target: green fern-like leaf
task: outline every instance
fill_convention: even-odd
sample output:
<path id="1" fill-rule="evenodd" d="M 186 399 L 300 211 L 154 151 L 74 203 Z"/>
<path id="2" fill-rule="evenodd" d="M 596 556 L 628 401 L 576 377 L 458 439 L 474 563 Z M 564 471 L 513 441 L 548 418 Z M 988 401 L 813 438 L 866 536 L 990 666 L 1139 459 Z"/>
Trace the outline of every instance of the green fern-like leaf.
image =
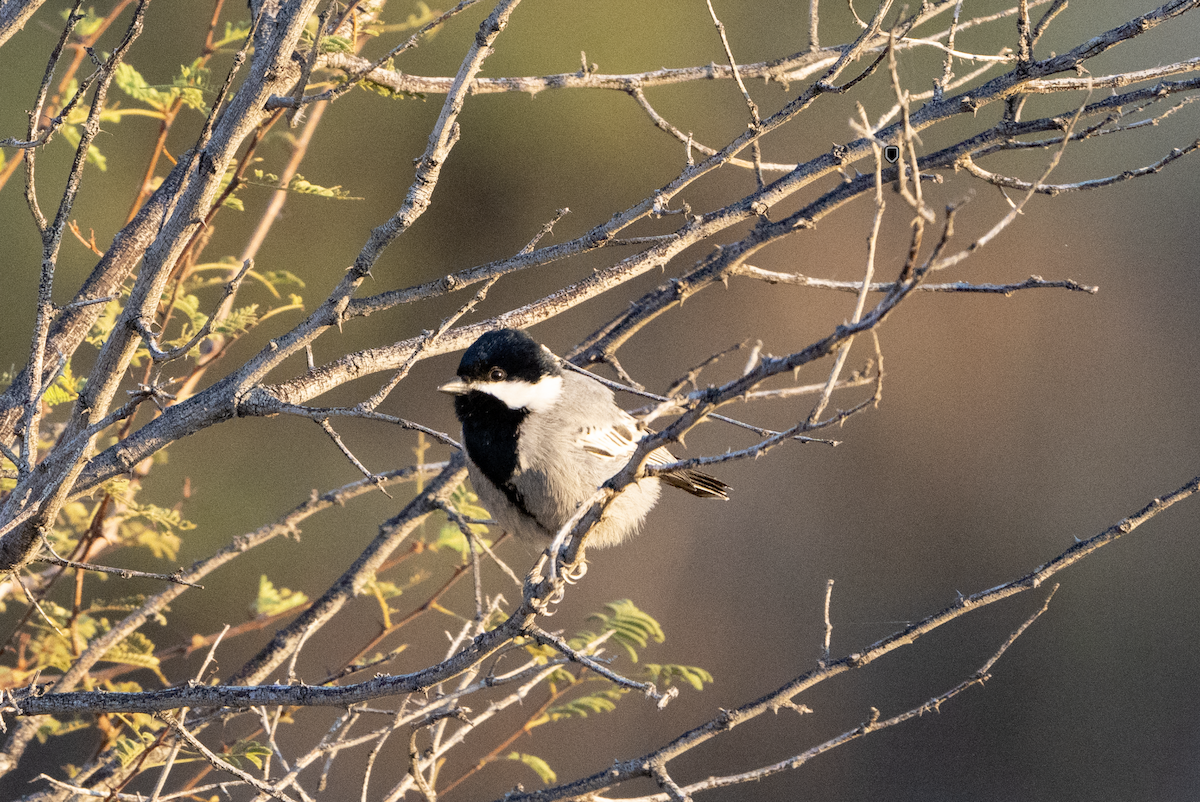
<path id="1" fill-rule="evenodd" d="M 79 500 L 64 505 L 55 522 L 55 527 L 49 534 L 49 539 L 53 548 L 60 554 L 72 551 L 78 543 L 78 539 L 86 532 L 91 523 L 95 511 L 93 506 L 85 504 Z"/>
<path id="2" fill-rule="evenodd" d="M 457 551 L 465 561 L 470 555 L 470 546 L 462 532 L 455 523 L 445 523 L 439 530 L 437 539 L 428 545 L 435 551 L 445 548 Z M 491 546 L 491 541 L 485 540 L 486 545 Z"/>
<path id="3" fill-rule="evenodd" d="M 241 739 L 231 745 L 223 756 L 232 764 L 240 768 L 243 761 L 253 764 L 256 768 L 261 769 L 266 761 L 271 757 L 272 753 L 270 747 L 250 739 Z"/>
<path id="4" fill-rule="evenodd" d="M 93 598 L 83 612 L 90 614 L 114 612 L 127 613 L 139 608 L 145 603 L 146 598 L 145 594 L 134 594 L 129 596 L 112 599 Z M 165 618 L 160 618 L 159 623 L 165 623 Z"/>
<path id="5" fill-rule="evenodd" d="M 303 592 L 282 588 L 276 588 L 265 575 L 260 575 L 260 582 L 258 594 L 251 606 L 251 613 L 256 616 L 262 615 L 266 616 L 275 615 L 292 609 L 307 603 L 309 598 Z"/>
<path id="6" fill-rule="evenodd" d="M 128 636 L 108 650 L 101 659 L 110 662 L 144 668 L 153 671 L 164 685 L 170 685 L 170 682 L 160 669 L 160 661 L 154 654 L 155 645 L 151 640 L 139 632 L 135 632 Z M 108 630 L 107 620 L 103 620 L 105 630 Z"/>
<path id="7" fill-rule="evenodd" d="M 204 92 L 207 87 L 210 71 L 203 66 L 203 60 L 198 58 L 189 65 L 181 65 L 180 72 L 173 81 L 174 91 L 183 104 L 193 109 L 204 113 L 208 111 L 204 98 Z"/>
<path id="8" fill-rule="evenodd" d="M 135 508 L 135 514 L 146 521 L 172 530 L 189 531 L 196 528 L 195 524 L 183 518 L 178 509 L 166 508 L 151 504 L 138 504 Z"/>
<path id="9" fill-rule="evenodd" d="M 534 755 L 523 753 L 519 753 L 514 751 L 505 756 L 506 760 L 519 762 L 530 768 L 537 774 L 544 784 L 548 785 L 556 782 L 557 776 L 545 760 Z"/>
<path id="10" fill-rule="evenodd" d="M 363 79 L 358 82 L 358 86 L 386 98 L 397 99 L 415 99 L 423 101 L 427 99 L 425 93 L 416 93 L 403 90 L 397 90 L 385 85 L 367 79 Z"/>
<path id="11" fill-rule="evenodd" d="M 644 664 L 643 669 L 653 683 L 663 682 L 667 687 L 674 681 L 683 680 L 697 690 L 703 690 L 704 684 L 713 682 L 713 677 L 707 670 L 698 667 L 669 664 Z"/>
<path id="12" fill-rule="evenodd" d="M 339 185 L 328 187 L 312 183 L 302 176 L 296 173 L 285 187 L 288 191 L 340 200 L 363 200 L 363 198 L 351 195 Z M 253 172 L 253 180 L 243 180 L 246 184 L 265 187 L 275 190 L 279 189 L 280 177 L 256 168 Z"/>
<path id="13" fill-rule="evenodd" d="M 81 20 L 75 25 L 74 34 L 79 37 L 85 38 L 90 36 L 100 29 L 100 27 L 104 22 L 104 16 L 98 16 L 95 12 L 94 7 L 89 7 Z M 71 11 L 70 9 L 66 9 L 61 12 L 60 16 L 65 20 L 69 18 Z"/>
<path id="14" fill-rule="evenodd" d="M 214 48 L 220 48 L 235 44 L 239 44 L 245 40 L 248 36 L 250 31 L 250 24 L 247 20 L 234 23 L 226 21 L 224 33 L 218 41 L 214 42 Z"/>
<path id="15" fill-rule="evenodd" d="M 86 162 L 96 167 L 102 172 L 107 171 L 107 163 L 106 158 L 95 144 L 90 144 L 86 156 Z M 60 130 L 63 137 L 73 148 L 77 149 L 82 140 L 82 132 L 73 124 L 65 124 Z"/>
<path id="16" fill-rule="evenodd" d="M 625 599 L 605 604 L 607 613 L 594 613 L 588 619 L 599 622 L 603 631 L 613 631 L 612 639 L 624 647 L 633 662 L 637 662 L 637 648 L 643 648 L 651 641 L 658 643 L 664 642 L 665 636 L 660 625 L 653 617 L 640 610 L 631 600 Z"/>
<path id="17" fill-rule="evenodd" d="M 148 745 L 155 741 L 155 735 L 149 732 L 141 732 L 138 737 L 121 737 L 114 740 L 113 749 L 123 767 L 128 767 L 144 752 Z"/>
<path id="18" fill-rule="evenodd" d="M 182 540 L 179 536 L 168 530 L 162 530 L 142 525 L 138 522 L 134 522 L 128 527 L 133 534 L 132 541 L 136 545 L 149 549 L 157 559 L 175 562 L 182 544 Z"/>
<path id="19" fill-rule="evenodd" d="M 305 282 L 293 272 L 282 269 L 257 273 L 256 277 L 269 289 L 276 298 L 282 297 L 278 290 L 282 287 L 293 286 L 299 289 L 305 288 Z"/>
<path id="20" fill-rule="evenodd" d="M 68 722 L 62 722 L 50 717 L 43 717 L 39 722 L 39 726 L 35 736 L 40 743 L 44 744 L 52 737 L 57 737 L 91 727 L 91 722 L 79 719 Z"/>
<path id="21" fill-rule="evenodd" d="M 487 519 L 491 517 L 489 512 L 479 504 L 479 497 L 464 485 L 460 485 L 453 492 L 450 499 L 451 506 L 461 515 L 469 519 Z M 488 531 L 486 526 L 481 524 L 471 524 L 471 532 L 478 534 L 482 534 Z"/>
<path id="22" fill-rule="evenodd" d="M 461 485 L 452 493 L 448 505 L 467 520 L 490 519 L 490 513 L 478 504 L 478 496 Z M 428 545 L 435 551 L 442 548 L 450 548 L 458 551 L 464 560 L 470 555 L 470 548 L 462 532 L 456 523 L 447 519 L 438 532 L 437 539 Z M 490 547 L 492 540 L 480 537 L 489 531 L 485 524 L 472 523 L 467 526 L 472 533 Z"/>
<path id="23" fill-rule="evenodd" d="M 45 403 L 52 407 L 68 402 L 74 401 L 86 384 L 86 377 L 76 378 L 72 373 L 70 364 L 68 362 L 64 367 L 62 372 L 55 382 L 48 388 L 43 396 Z"/>
<path id="24" fill-rule="evenodd" d="M 345 37 L 337 36 L 326 36 L 321 41 L 321 45 L 320 49 L 322 53 L 354 53 L 353 43 Z"/>
<path id="25" fill-rule="evenodd" d="M 247 306 L 232 310 L 229 315 L 214 325 L 213 331 L 231 336 L 239 336 L 247 331 L 259 321 L 258 304 L 252 304 Z"/>
<path id="26" fill-rule="evenodd" d="M 194 332 L 200 329 L 205 323 L 207 316 L 201 309 L 201 302 L 197 295 L 190 293 L 180 293 L 174 300 L 174 312 L 184 316 L 188 319 L 183 334 L 178 338 L 166 345 L 177 345 L 187 341 Z"/>
<path id="27" fill-rule="evenodd" d="M 178 510 L 151 504 L 138 504 L 127 493 L 122 499 L 126 506 L 125 511 L 117 518 L 119 522 L 118 533 L 123 543 L 147 548 L 159 559 L 176 560 L 183 541 L 176 532 L 195 529 L 195 524 L 183 518 Z"/>
<path id="28" fill-rule="evenodd" d="M 139 632 L 136 631 L 108 650 L 101 659 L 106 661 L 154 669 L 158 668 L 160 661 L 154 654 L 155 645 L 148 638 Z"/>
<path id="29" fill-rule="evenodd" d="M 140 73 L 130 64 L 124 62 L 118 65 L 115 73 L 114 80 L 118 87 L 132 98 L 148 106 L 158 112 L 165 113 L 170 105 L 178 94 L 177 90 L 171 90 L 163 91 L 148 84 Z"/>
<path id="30" fill-rule="evenodd" d="M 339 185 L 327 187 L 311 183 L 298 173 L 289 184 L 288 189 L 301 194 L 309 194 L 339 200 L 363 200 L 363 198 L 351 195 Z"/>
<path id="31" fill-rule="evenodd" d="M 526 726 L 530 729 L 544 724 L 572 718 L 585 718 L 592 714 L 606 713 L 615 710 L 616 703 L 628 690 L 621 688 L 610 688 L 598 692 L 575 698 L 560 705 L 550 707 L 540 716 L 530 721 Z"/>
<path id="32" fill-rule="evenodd" d="M 431 574 L 427 571 L 419 570 L 411 574 L 407 581 L 402 584 L 376 579 L 369 580 L 364 586 L 363 592 L 376 596 L 382 601 L 401 596 L 405 592 L 429 578 Z"/>
<path id="33" fill-rule="evenodd" d="M 430 22 L 439 15 L 424 2 L 416 2 L 416 12 L 408 14 L 404 22 L 385 25 L 380 32 L 389 31 L 400 31 L 415 30 L 424 26 Z M 431 37 L 436 33 L 436 29 L 430 33 Z"/>
<path id="34" fill-rule="evenodd" d="M 97 348 L 101 347 L 115 326 L 116 320 L 122 309 L 124 298 L 128 297 L 128 287 L 121 292 L 121 297 L 108 302 L 105 306 L 103 311 L 93 324 L 92 328 L 86 338 L 87 342 Z"/>

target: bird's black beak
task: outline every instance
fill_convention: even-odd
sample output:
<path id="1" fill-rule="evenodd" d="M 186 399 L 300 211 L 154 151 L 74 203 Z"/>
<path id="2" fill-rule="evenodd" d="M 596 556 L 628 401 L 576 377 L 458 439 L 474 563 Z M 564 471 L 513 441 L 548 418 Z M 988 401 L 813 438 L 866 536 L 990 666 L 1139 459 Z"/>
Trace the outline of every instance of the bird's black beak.
<path id="1" fill-rule="evenodd" d="M 452 395 L 465 395 L 471 391 L 469 384 L 461 379 L 456 379 L 437 388 L 439 392 L 441 392 Z"/>

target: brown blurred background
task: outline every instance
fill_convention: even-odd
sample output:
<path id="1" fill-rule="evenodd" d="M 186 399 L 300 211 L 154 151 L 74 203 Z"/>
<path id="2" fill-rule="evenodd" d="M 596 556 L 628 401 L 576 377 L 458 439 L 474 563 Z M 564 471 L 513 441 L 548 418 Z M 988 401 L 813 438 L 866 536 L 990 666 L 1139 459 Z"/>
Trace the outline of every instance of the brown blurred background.
<path id="1" fill-rule="evenodd" d="M 795 445 L 712 470 L 737 490 L 729 504 L 706 504 L 669 492 L 636 542 L 592 555 L 591 569 L 550 624 L 572 632 L 606 601 L 630 597 L 662 622 L 668 640 L 644 659 L 704 666 L 717 681 L 701 694 L 687 690 L 664 711 L 630 697 L 612 714 L 542 728 L 513 747 L 545 757 L 564 781 L 639 754 L 806 671 L 820 655 L 824 583 L 833 578 L 833 655 L 856 651 L 958 598 L 1019 576 L 1200 474 L 1199 169 L 1194 154 L 1154 175 L 1094 193 L 1033 198 L 1021 219 L 945 279 L 1001 283 L 1038 275 L 1100 285 L 1097 296 L 1046 289 L 1005 297 L 925 294 L 908 301 L 880 330 L 887 374 L 881 406 L 834 433 L 841 446 Z M 1199 500 L 1191 499 L 1067 572 L 1049 610 L 994 668 L 994 677 L 931 714 L 817 758 L 805 768 L 704 799 L 1195 799 L 1200 785 Z M 552 236 L 571 239 L 670 181 L 682 166 L 682 150 L 618 92 L 553 92 L 472 97 L 430 212 L 387 253 L 366 293 L 415 283 L 517 252 L 560 207 L 572 208 Z M 288 268 L 304 278 L 310 310 L 350 265 L 370 230 L 399 206 L 442 99 L 392 100 L 356 91 L 331 106 L 301 174 L 319 185 L 341 184 L 361 202 L 292 196 L 257 261 L 260 269 Z M 866 721 L 872 705 L 888 716 L 918 704 L 970 675 L 1042 600 L 1041 589 L 969 616 L 863 670 L 797 699 L 816 713 L 761 718 L 671 764 L 680 783 L 777 761 Z M 186 516 L 197 523 L 179 559 L 184 565 L 290 509 L 310 493 L 356 480 L 358 474 L 311 421 L 238 420 L 175 445 L 144 493 L 169 505 L 190 479 Z M 484 69 L 488 77 L 576 71 L 581 50 L 607 74 L 725 60 L 703 3 L 553 3 L 527 0 Z M 853 296 L 732 279 L 655 322 L 621 354 L 625 368 L 656 391 L 694 364 L 744 338 L 761 338 L 767 353 L 793 352 L 851 315 Z M 173 631 L 148 633 L 163 645 L 244 620 L 260 572 L 279 585 L 319 594 L 406 498 L 374 498 L 310 521 L 300 542 L 277 541 L 236 571 L 220 572 L 174 607 Z M 88 170 L 74 217 L 105 246 L 122 222 L 158 123 L 133 117 L 99 138 L 109 170 Z M 39 254 L 17 175 L 0 194 L 6 316 L 0 320 L 0 366 L 26 361 Z M 752 261 L 763 268 L 848 280 L 861 276 L 872 207 L 865 197 Z M 1196 138 L 1197 110 L 1187 106 L 1160 127 L 1072 147 L 1051 181 L 1074 181 L 1143 166 Z M 827 98 L 763 146 L 769 161 L 804 161 L 849 140 L 856 99 L 874 119 L 894 101 L 882 73 L 853 98 Z M 64 6 L 52 1 L 0 53 L 0 136 L 20 136 Z M 211 10 L 208 3 L 156 0 L 130 59 L 152 83 L 168 81 L 195 53 Z M 807 41 L 806 3 L 716 3 L 740 63 L 801 51 Z M 745 108 L 730 82 L 650 89 L 657 111 L 706 144 L 718 147 L 745 127 Z M 420 333 L 467 299 L 461 295 L 358 320 L 316 342 L 316 361 Z M 1200 38 L 1200 11 L 1096 60 L 1094 74 L 1193 58 Z M 454 432 L 451 405 L 434 390 L 456 367 L 457 355 L 421 362 L 382 410 Z M 658 272 L 534 329 L 534 335 L 562 354 L 663 277 Z M 1068 7 L 1038 47 L 1040 58 L 1153 8 L 1152 3 L 1096 0 Z M 500 280 L 474 320 L 529 301 L 615 258 L 604 254 Z M 970 198 L 958 217 L 958 247 L 987 231 L 1008 207 L 996 189 L 948 172 L 931 205 Z M 404 72 L 450 76 L 487 8 L 474 9 L 397 64 Z M 397 430 L 347 422 L 338 429 L 365 464 L 379 471 L 411 462 L 414 438 Z M 243 191 L 247 212 L 222 215 L 208 257 L 238 253 L 269 197 L 267 189 Z M 492 766 L 446 798 L 484 800 L 537 779 L 515 764 Z M 752 178 L 728 167 L 684 193 L 694 209 L 715 208 L 752 188 Z M 904 262 L 909 212 L 890 192 L 878 271 L 889 278 Z M 391 671 L 415 670 L 442 652 L 451 621 L 430 619 L 405 636 L 411 648 Z M 729 408 L 730 415 L 781 429 L 807 415 L 806 401 Z M 73 240 L 64 243 L 56 299 L 66 299 L 96 260 Z M 687 440 L 692 456 L 749 445 L 744 433 L 709 423 Z M 54 198 L 72 153 L 60 137 L 40 157 L 43 198 Z M 987 53 L 1015 39 L 1011 20 L 962 35 L 958 47 Z M 906 56 L 903 73 L 914 91 L 925 91 L 941 68 L 934 52 Z M 379 613 L 363 600 L 337 631 L 350 644 L 373 634 Z M 231 355 L 243 358 L 300 319 L 285 314 L 262 326 Z M 845 7 L 827 8 L 821 24 L 823 44 L 848 40 Z M 989 123 L 964 118 L 926 136 L 928 151 Z M 219 665 L 229 672 L 260 648 L 268 634 L 223 648 Z M 340 648 L 332 632 L 310 645 L 301 673 L 323 676 L 322 653 Z M 1036 179 L 1047 153 L 988 163 Z M 795 94 L 753 83 L 754 98 L 769 112 Z M 379 385 L 374 376 L 319 402 L 358 401 Z M 277 172 L 287 152 L 278 136 L 262 150 L 264 171 Z M 0 799 L 28 792 L 25 772 L 0 782 Z M 471 736 L 482 753 L 507 732 L 502 724 Z M 342 799 L 357 782 L 344 768 L 325 798 Z M 173 153 L 187 148 L 199 122 L 196 116 L 172 138 Z M 397 755 L 376 768 L 380 780 L 404 772 Z M 533 551 L 510 543 L 504 553 L 521 568 Z M 860 338 L 847 366 L 859 368 L 872 354 Z M 870 394 L 862 389 L 833 398 L 845 408 Z M 964 16 L 1007 6 L 966 2 Z M 176 663 L 167 676 L 182 681 L 195 666 Z M 695 251 L 670 267 L 681 272 L 705 251 Z M 710 378 L 728 378 L 741 364 L 738 357 Z M 49 766 L 80 759 L 46 752 Z M 654 792 L 649 782 L 610 795 Z M 1066 107 L 1040 101 L 1025 114 Z M 826 364 L 800 378 L 821 381 Z"/>

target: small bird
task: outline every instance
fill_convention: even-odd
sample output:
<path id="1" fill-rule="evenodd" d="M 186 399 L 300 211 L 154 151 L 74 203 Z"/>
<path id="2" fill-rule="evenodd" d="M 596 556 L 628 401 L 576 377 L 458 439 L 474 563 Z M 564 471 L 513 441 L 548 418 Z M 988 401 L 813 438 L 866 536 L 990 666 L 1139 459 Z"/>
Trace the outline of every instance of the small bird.
<path id="1" fill-rule="evenodd" d="M 458 378 L 437 389 L 454 396 L 473 485 L 480 499 L 503 529 L 519 537 L 546 543 L 593 493 L 627 463 L 644 433 L 634 417 L 616 405 L 612 391 L 588 375 L 562 370 L 553 355 L 521 330 L 503 329 L 484 333 L 466 351 L 457 370 Z M 658 498 L 662 481 L 700 497 L 728 500 L 729 485 L 695 470 L 681 470 L 641 479 L 628 487 L 608 508 L 589 536 L 589 545 L 603 547 L 619 544 L 637 531 Z M 649 465 L 663 465 L 676 461 L 664 447 L 650 453 Z"/>

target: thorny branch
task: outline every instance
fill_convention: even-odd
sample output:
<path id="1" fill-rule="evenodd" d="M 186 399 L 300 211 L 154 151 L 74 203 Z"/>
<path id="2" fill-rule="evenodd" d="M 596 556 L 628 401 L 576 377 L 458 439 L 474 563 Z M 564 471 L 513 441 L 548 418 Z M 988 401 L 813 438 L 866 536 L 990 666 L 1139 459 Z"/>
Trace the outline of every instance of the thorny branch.
<path id="1" fill-rule="evenodd" d="M 540 640 L 549 637 L 532 626 L 533 611 L 529 603 L 547 588 L 532 575 L 526 582 L 526 602 L 497 629 L 476 636 L 466 648 L 442 664 L 411 675 L 386 676 L 356 685 L 332 688 L 308 686 L 197 686 L 139 693 L 90 692 L 59 694 L 38 685 L 10 695 L 3 709 L 23 715 L 92 711 L 159 712 L 180 707 L 209 707 L 215 705 L 237 708 L 274 704 L 332 706 L 342 707 L 376 698 L 419 691 L 458 674 L 500 647 L 496 634 L 505 642 L 527 633 Z M 798 694 L 831 677 L 863 667 L 960 616 L 1028 590 L 1040 587 L 1046 580 L 1134 530 L 1173 505 L 1200 492 L 1200 475 L 1176 490 L 1153 501 L 1135 513 L 1086 540 L 1080 541 L 1057 557 L 1021 577 L 987 590 L 960 598 L 956 604 L 911 625 L 863 650 L 820 665 L 749 705 L 723 713 L 721 717 L 683 735 L 652 755 L 618 763 L 614 768 L 557 789 L 516 796 L 516 800 L 546 801 L 598 790 L 646 773 L 646 768 L 656 762 L 673 759 L 699 744 L 792 700 Z M 978 673 L 986 674 L 994 660 Z"/>
<path id="2" fill-rule="evenodd" d="M 944 624 L 987 605 L 1041 586 L 1046 580 L 1131 531 L 1176 503 L 1200 492 L 1200 475 L 1173 492 L 1154 500 L 1137 512 L 1090 538 L 1077 543 L 1054 559 L 1019 578 L 993 588 L 960 598 L 956 604 L 913 624 L 859 652 L 825 663 L 793 679 L 776 690 L 742 707 L 722 712 L 720 716 L 674 739 L 671 743 L 652 753 L 626 761 L 618 761 L 610 768 L 574 782 L 541 791 L 507 796 L 509 802 L 543 802 L 595 793 L 629 779 L 648 775 L 648 767 L 668 761 L 761 715 L 787 705 L 797 695 L 830 677 L 860 668 L 899 648 L 906 646 Z M 1040 614 L 1040 610 L 1008 640 L 997 656 Z M 976 676 L 985 675 L 995 661 L 995 657 Z M 742 782 L 758 778 L 748 775 Z"/>

